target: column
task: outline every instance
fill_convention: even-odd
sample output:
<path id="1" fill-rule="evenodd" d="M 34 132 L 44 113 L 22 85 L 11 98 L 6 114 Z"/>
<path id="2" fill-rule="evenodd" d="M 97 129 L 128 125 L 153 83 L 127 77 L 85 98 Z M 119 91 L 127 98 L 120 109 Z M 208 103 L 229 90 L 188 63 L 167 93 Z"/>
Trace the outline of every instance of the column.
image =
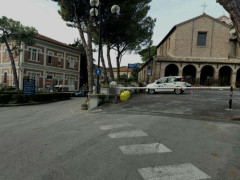
<path id="1" fill-rule="evenodd" d="M 46 86 L 46 71 L 44 69 L 43 74 L 43 88 L 47 87 Z"/>
<path id="2" fill-rule="evenodd" d="M 46 55 L 47 57 L 47 50 L 45 46 L 44 48 L 44 64 L 42 65 L 46 66 L 46 62 L 47 60 Z M 44 70 L 44 72 L 45 72 L 45 71 Z M 45 78 L 45 75 L 44 76 Z M 44 81 L 45 81 L 45 80 L 44 79 Z M 44 84 L 45 86 L 45 83 Z"/>
<path id="3" fill-rule="evenodd" d="M 233 72 L 231 78 L 231 86 L 235 88 L 236 86 L 236 84 L 237 72 Z"/>
<path id="4" fill-rule="evenodd" d="M 64 62 L 63 67 L 65 70 L 66 68 L 66 52 L 64 52 L 64 57 L 63 64 Z"/>
<path id="5" fill-rule="evenodd" d="M 214 71 L 214 85 L 217 86 L 219 85 L 219 70 L 218 69 L 214 69 L 215 73 Z"/>
<path id="6" fill-rule="evenodd" d="M 63 87 L 65 84 L 65 72 L 63 75 Z"/>
<path id="7" fill-rule="evenodd" d="M 201 71 L 201 69 L 197 69 L 196 72 L 196 76 L 195 83 L 196 85 L 200 85 Z"/>
<path id="8" fill-rule="evenodd" d="M 183 75 L 183 68 L 179 68 L 179 72 L 178 75 L 181 76 Z"/>

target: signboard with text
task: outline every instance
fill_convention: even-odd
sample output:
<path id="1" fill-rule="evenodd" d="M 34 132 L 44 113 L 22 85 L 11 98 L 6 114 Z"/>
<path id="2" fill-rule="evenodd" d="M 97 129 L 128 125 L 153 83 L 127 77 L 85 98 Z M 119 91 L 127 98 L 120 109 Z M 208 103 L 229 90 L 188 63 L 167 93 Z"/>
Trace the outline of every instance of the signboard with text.
<path id="1" fill-rule="evenodd" d="M 131 69 L 138 69 L 138 64 L 128 64 L 128 68 Z"/>
<path id="2" fill-rule="evenodd" d="M 26 95 L 35 95 L 35 81 L 33 80 L 24 80 L 23 85 L 23 94 Z"/>

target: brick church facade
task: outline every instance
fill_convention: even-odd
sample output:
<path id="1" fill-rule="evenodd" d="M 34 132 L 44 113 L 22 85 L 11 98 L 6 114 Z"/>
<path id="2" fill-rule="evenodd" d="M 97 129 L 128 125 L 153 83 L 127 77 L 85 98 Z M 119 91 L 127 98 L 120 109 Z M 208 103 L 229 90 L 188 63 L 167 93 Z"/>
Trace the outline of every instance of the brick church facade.
<path id="1" fill-rule="evenodd" d="M 240 85 L 240 49 L 232 22 L 228 17 L 224 16 L 217 19 L 210 16 L 204 13 L 203 15 L 197 17 L 176 25 L 174 26 L 157 47 L 157 54 L 146 62 L 143 67 L 139 70 L 138 77 L 139 82 L 146 82 L 149 80 L 155 80 L 167 76 L 184 76 L 185 81 L 189 82 L 196 85 L 213 85 L 228 86 L 230 85 L 236 87 Z"/>

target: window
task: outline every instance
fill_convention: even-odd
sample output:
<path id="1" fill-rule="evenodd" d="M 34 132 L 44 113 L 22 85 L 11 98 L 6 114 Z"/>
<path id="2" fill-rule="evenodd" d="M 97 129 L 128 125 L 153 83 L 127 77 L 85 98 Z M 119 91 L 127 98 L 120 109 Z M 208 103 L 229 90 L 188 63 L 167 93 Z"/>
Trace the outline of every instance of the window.
<path id="1" fill-rule="evenodd" d="M 62 59 L 62 55 L 60 54 L 58 54 L 58 66 L 61 66 L 62 62 L 61 64 Z"/>
<path id="2" fill-rule="evenodd" d="M 52 52 L 48 52 L 48 64 L 52 64 L 52 58 L 54 55 L 54 53 Z"/>
<path id="3" fill-rule="evenodd" d="M 68 67 L 71 68 L 75 68 L 76 66 L 76 58 L 70 57 L 68 57 Z"/>
<path id="4" fill-rule="evenodd" d="M 178 80 L 174 77 L 170 78 L 168 78 L 168 83 L 174 83 Z"/>
<path id="5" fill-rule="evenodd" d="M 7 62 L 8 58 L 8 51 L 9 50 L 5 49 L 5 59 Z"/>
<path id="6" fill-rule="evenodd" d="M 4 83 L 7 83 L 7 72 L 5 72 L 4 75 Z"/>
<path id="7" fill-rule="evenodd" d="M 205 32 L 198 32 L 198 37 L 197 46 L 206 46 L 206 41 L 207 33 Z"/>
<path id="8" fill-rule="evenodd" d="M 39 81 L 40 73 L 32 72 L 30 72 L 28 73 L 29 79 L 31 79 L 35 80 L 35 83 L 36 87 L 39 87 Z"/>
<path id="9" fill-rule="evenodd" d="M 49 74 L 47 76 L 47 80 L 52 80 L 53 76 Z"/>
<path id="10" fill-rule="evenodd" d="M 61 85 L 62 83 L 62 77 L 60 76 L 56 76 L 56 85 Z"/>
<path id="11" fill-rule="evenodd" d="M 41 50 L 40 50 L 36 48 L 31 48 L 33 47 L 29 48 L 29 59 L 32 61 L 40 62 L 40 58 Z"/>
<path id="12" fill-rule="evenodd" d="M 69 77 L 68 80 L 68 85 L 75 85 L 75 78 L 71 77 Z"/>

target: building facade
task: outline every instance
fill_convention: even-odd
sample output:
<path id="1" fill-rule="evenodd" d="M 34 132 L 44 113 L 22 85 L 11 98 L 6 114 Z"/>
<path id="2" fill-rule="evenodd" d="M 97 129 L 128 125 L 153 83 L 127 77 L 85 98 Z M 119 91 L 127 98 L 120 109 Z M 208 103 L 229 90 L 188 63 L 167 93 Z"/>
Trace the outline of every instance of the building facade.
<path id="1" fill-rule="evenodd" d="M 145 82 L 151 79 L 155 80 L 167 76 L 184 76 L 185 81 L 189 82 L 196 85 L 215 85 L 228 86 L 230 85 L 235 87 L 240 85 L 240 48 L 235 33 L 236 33 L 231 21 L 228 17 L 224 16 L 217 19 L 205 14 L 202 15 L 174 26 L 157 47 L 157 54 L 153 57 L 139 70 L 138 76 L 139 82 Z"/>
<path id="2" fill-rule="evenodd" d="M 32 46 L 28 46 L 24 44 L 21 45 L 22 52 L 18 56 L 14 56 L 15 63 L 19 82 L 20 89 L 23 89 L 23 79 L 35 79 L 36 86 L 37 90 L 43 90 L 47 89 L 51 84 L 52 86 L 59 85 L 74 85 L 76 90 L 80 89 L 79 88 L 80 66 L 80 58 L 81 53 L 78 49 L 65 44 L 42 35 L 38 35 L 35 39 L 36 43 Z M 6 48 L 5 44 L 0 44 L 0 84 L 10 87 L 14 87 L 14 81 L 10 59 Z"/>

